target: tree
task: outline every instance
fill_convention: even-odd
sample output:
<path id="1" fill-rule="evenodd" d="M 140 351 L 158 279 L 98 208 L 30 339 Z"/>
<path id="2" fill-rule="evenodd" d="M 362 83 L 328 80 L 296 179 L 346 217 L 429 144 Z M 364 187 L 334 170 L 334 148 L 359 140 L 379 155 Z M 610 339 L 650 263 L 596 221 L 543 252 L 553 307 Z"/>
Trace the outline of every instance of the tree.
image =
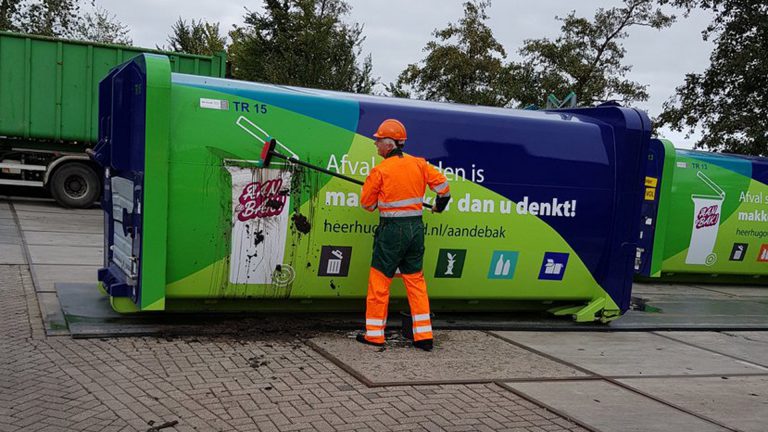
<path id="1" fill-rule="evenodd" d="M 561 35 L 553 41 L 545 38 L 525 41 L 520 53 L 523 57 L 523 63 L 532 66 L 534 75 L 533 88 L 527 96 L 534 96 L 534 99 L 521 99 L 522 104 L 541 104 L 549 93 L 563 96 L 572 91 L 576 94 L 580 105 L 588 105 L 607 100 L 618 100 L 626 104 L 635 101 L 648 100 L 647 86 L 624 78 L 632 66 L 622 64 L 626 52 L 620 41 L 628 37 L 628 29 L 632 27 L 646 27 L 661 29 L 670 26 L 675 20 L 675 16 L 666 14 L 650 0 L 624 0 L 624 6 L 607 9 L 599 8 L 592 21 L 578 17 L 572 12 L 564 18 L 555 17 L 562 22 Z"/>
<path id="2" fill-rule="evenodd" d="M 15 28 L 21 32 L 38 35 L 54 37 L 73 37 L 79 20 L 80 8 L 79 0 L 38 0 L 27 3 L 23 3 L 17 14 Z"/>
<path id="3" fill-rule="evenodd" d="M 225 50 L 226 42 L 226 38 L 220 34 L 220 26 L 219 22 L 211 23 L 202 20 L 196 21 L 193 19 L 189 25 L 181 18 L 172 26 L 172 33 L 168 38 L 169 46 L 162 48 L 171 51 L 203 55 L 212 55 Z"/>
<path id="4" fill-rule="evenodd" d="M 85 13 L 81 12 L 82 0 L 32 0 L 25 2 L 13 0 L 0 0 L 0 30 L 9 30 L 44 36 L 69 38 L 104 43 L 114 43 L 128 45 L 132 43 L 129 34 L 129 28 L 120 22 L 106 10 L 97 6 L 93 0 L 85 4 L 93 11 Z"/>
<path id="5" fill-rule="evenodd" d="M 704 40 L 714 39 L 715 47 L 710 57 L 710 66 L 702 73 L 688 73 L 684 83 L 676 89 L 676 94 L 666 102 L 658 121 L 678 131 L 686 131 L 688 137 L 698 129 L 704 132 L 696 147 L 729 152 L 764 156 L 768 156 L 768 94 L 765 90 L 765 84 L 768 77 L 768 58 L 765 53 L 768 46 L 768 3 L 757 0 L 679 0 L 670 2 L 689 11 L 693 7 L 702 7 L 712 10 L 715 15 L 714 20 L 703 32 Z"/>
<path id="6" fill-rule="evenodd" d="M 130 29 L 125 25 L 118 21 L 115 15 L 111 14 L 106 10 L 100 7 L 94 6 L 94 11 L 91 13 L 87 13 L 79 19 L 74 29 L 72 36 L 76 39 L 102 43 L 126 45 L 132 45 L 132 40 L 129 35 Z"/>
<path id="7" fill-rule="evenodd" d="M 15 22 L 15 17 L 17 13 L 21 0 L 0 0 L 0 31 L 12 31 L 16 30 Z"/>
<path id="8" fill-rule="evenodd" d="M 506 53 L 503 47 L 494 37 L 485 21 L 489 18 L 485 10 L 491 5 L 489 0 L 472 0 L 464 3 L 464 15 L 457 24 L 449 24 L 446 28 L 432 32 L 435 40 L 428 42 L 423 51 L 427 53 L 426 58 L 418 64 L 409 64 L 399 76 L 396 82 L 388 85 L 387 89 L 392 95 L 400 97 L 416 97 L 420 99 L 495 106 L 506 106 L 517 99 L 526 82 L 530 81 L 530 68 L 505 63 Z"/>
<path id="9" fill-rule="evenodd" d="M 263 13 L 246 11 L 243 27 L 236 26 L 230 33 L 231 43 L 229 50 L 233 76 L 240 79 L 370 94 L 376 81 L 372 76 L 372 61 L 370 55 L 360 61 L 363 28 L 358 24 L 346 24 L 340 19 L 351 10 L 345 0 L 265 0 Z"/>

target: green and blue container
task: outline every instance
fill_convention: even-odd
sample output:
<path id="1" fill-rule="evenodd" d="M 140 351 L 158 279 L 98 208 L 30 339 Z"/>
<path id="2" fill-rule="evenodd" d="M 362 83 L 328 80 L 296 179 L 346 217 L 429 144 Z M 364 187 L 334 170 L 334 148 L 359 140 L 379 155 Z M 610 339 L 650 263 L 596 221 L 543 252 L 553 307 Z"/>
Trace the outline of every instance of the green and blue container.
<path id="1" fill-rule="evenodd" d="M 647 278 L 696 282 L 729 282 L 766 284 L 768 274 L 768 162 L 765 158 L 679 149 L 675 149 L 670 141 L 653 139 L 649 148 L 646 177 L 636 264 L 638 274 Z"/>
<path id="2" fill-rule="evenodd" d="M 116 311 L 362 310 L 377 216 L 359 207 L 360 186 L 277 159 L 265 169 L 259 158 L 264 143 L 274 138 L 281 153 L 362 181 L 379 160 L 371 136 L 382 119 L 397 118 L 409 129 L 405 152 L 425 158 L 448 177 L 453 199 L 443 214 L 424 213 L 426 244 L 424 269 L 434 310 L 506 310 L 542 308 L 583 321 L 614 319 L 629 307 L 639 219 L 651 125 L 642 111 L 609 105 L 594 108 L 535 112 L 408 100 L 235 81 L 173 73 L 167 58 L 143 54 L 111 72 L 100 84 L 98 161 L 105 169 L 105 257 L 98 279 Z M 405 297 L 401 281 L 395 281 L 392 292 L 394 307 Z"/>

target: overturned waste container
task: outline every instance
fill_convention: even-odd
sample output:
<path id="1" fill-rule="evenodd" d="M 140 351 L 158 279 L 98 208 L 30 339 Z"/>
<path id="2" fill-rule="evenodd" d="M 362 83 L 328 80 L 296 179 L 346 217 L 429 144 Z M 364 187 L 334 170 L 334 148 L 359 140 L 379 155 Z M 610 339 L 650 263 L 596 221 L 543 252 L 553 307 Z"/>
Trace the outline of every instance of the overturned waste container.
<path id="1" fill-rule="evenodd" d="M 379 161 L 371 136 L 381 120 L 398 118 L 409 129 L 405 152 L 425 158 L 448 177 L 453 198 L 444 214 L 424 213 L 426 248 L 424 270 L 434 311 L 506 311 L 542 308 L 583 321 L 614 319 L 628 308 L 650 125 L 645 113 L 615 106 L 539 112 L 406 100 L 200 77 L 171 73 L 166 58 L 145 54 L 121 66 L 102 81 L 100 91 L 100 141 L 93 157 L 106 168 L 104 268 L 98 273 L 101 286 L 118 312 L 159 311 L 292 311 L 363 310 L 374 235 L 379 217 L 360 208 L 360 186 L 299 165 L 297 159 L 361 181 Z M 274 138 L 276 151 L 288 157 L 263 166 L 262 150 Z M 396 278 L 392 289 L 393 309 L 405 303 L 403 283 Z"/>
<path id="2" fill-rule="evenodd" d="M 646 189 L 641 210 L 641 227 L 635 268 L 639 276 L 656 280 L 691 282 L 768 284 L 768 230 L 764 227 L 768 219 L 768 159 L 760 157 L 678 149 L 668 140 L 652 139 L 649 148 L 645 185 Z"/>

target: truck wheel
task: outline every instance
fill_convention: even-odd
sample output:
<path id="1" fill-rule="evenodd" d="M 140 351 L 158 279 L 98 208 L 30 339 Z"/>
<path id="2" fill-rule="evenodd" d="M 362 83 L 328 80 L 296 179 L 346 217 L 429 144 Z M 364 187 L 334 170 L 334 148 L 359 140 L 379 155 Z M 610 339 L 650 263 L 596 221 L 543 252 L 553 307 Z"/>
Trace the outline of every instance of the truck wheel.
<path id="1" fill-rule="evenodd" d="M 99 177 L 95 171 L 90 167 L 81 163 L 67 163 L 57 169 L 50 178 L 49 185 L 52 196 L 58 203 L 64 207 L 71 208 L 86 208 L 93 204 L 93 202 L 99 198 L 101 191 L 101 185 Z"/>

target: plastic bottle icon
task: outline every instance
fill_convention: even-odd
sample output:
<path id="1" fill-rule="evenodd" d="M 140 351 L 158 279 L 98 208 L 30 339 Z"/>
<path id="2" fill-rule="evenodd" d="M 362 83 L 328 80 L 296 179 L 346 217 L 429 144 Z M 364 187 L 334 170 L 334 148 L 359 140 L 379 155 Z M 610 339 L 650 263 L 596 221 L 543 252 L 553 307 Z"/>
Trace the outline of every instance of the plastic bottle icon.
<path id="1" fill-rule="evenodd" d="M 509 275 L 510 270 L 511 262 L 510 260 L 504 260 L 504 255 L 500 253 L 499 259 L 496 264 L 494 272 L 494 276 L 505 276 Z"/>
<path id="2" fill-rule="evenodd" d="M 686 264 L 707 265 L 713 265 L 717 260 L 717 256 L 713 252 L 717 237 L 721 216 L 722 204 L 725 198 L 726 192 L 699 170 L 696 176 L 713 190 L 716 195 L 701 195 L 695 194 L 691 196 L 694 206 L 692 229 L 691 237 L 685 262 Z"/>

